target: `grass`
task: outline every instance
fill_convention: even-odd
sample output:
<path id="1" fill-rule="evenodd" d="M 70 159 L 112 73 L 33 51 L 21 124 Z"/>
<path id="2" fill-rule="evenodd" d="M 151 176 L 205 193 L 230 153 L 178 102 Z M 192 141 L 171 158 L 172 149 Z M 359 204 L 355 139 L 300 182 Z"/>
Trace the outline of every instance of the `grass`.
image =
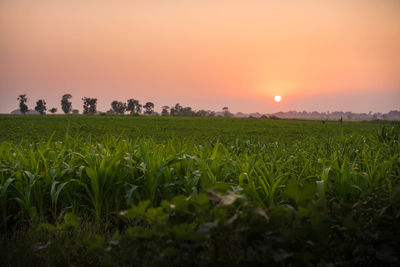
<path id="1" fill-rule="evenodd" d="M 307 264 L 395 264 L 398 259 L 400 203 L 400 131 L 398 126 L 353 122 L 348 123 L 288 120 L 210 118 L 183 118 L 108 116 L 4 116 L 0 117 L 0 194 L 2 246 L 7 253 L 2 263 L 9 265 L 15 260 L 21 264 L 26 264 L 17 255 L 23 251 L 29 251 L 27 258 L 30 263 L 41 262 L 50 265 L 160 265 L 247 264 L 264 263 L 276 265 Z M 326 252 L 333 246 L 340 247 L 335 251 Z"/>

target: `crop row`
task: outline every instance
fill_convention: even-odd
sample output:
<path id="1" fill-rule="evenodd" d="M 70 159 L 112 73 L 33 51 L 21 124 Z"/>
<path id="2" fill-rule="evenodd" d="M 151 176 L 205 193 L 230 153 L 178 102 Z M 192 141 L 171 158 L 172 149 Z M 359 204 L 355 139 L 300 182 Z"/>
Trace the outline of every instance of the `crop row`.
<path id="1" fill-rule="evenodd" d="M 213 188 L 232 191 L 244 195 L 251 201 L 262 207 L 268 207 L 288 203 L 281 193 L 288 182 L 294 180 L 301 185 L 311 184 L 317 187 L 317 198 L 355 199 L 376 185 L 396 183 L 400 177 L 398 127 L 386 131 L 384 127 L 380 135 L 366 137 L 359 135 L 328 139 L 321 141 L 312 137 L 284 145 L 277 142 L 269 143 L 261 143 L 237 140 L 235 144 L 225 144 L 218 141 L 199 144 L 178 139 L 174 139 L 161 143 L 156 143 L 150 139 L 125 140 L 121 137 L 105 136 L 101 142 L 94 142 L 89 139 L 79 139 L 69 138 L 63 142 L 53 141 L 34 143 L 23 142 L 17 145 L 5 142 L 0 145 L 1 164 L 0 177 L 1 224 L 3 228 L 15 225 L 41 221 L 55 222 L 66 212 L 88 216 L 97 221 L 112 221 L 118 218 L 119 212 L 143 200 L 149 200 L 151 205 L 159 205 L 163 199 L 170 199 L 179 194 L 188 195 Z"/>

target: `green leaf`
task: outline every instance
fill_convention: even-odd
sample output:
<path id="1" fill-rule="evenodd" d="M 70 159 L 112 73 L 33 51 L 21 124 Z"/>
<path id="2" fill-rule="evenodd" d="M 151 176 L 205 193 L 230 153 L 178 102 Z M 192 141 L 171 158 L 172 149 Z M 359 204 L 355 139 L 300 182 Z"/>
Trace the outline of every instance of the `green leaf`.
<path id="1" fill-rule="evenodd" d="M 64 222 L 63 226 L 70 227 L 77 227 L 79 224 L 80 223 L 78 217 L 72 213 L 66 213 L 64 217 Z"/>

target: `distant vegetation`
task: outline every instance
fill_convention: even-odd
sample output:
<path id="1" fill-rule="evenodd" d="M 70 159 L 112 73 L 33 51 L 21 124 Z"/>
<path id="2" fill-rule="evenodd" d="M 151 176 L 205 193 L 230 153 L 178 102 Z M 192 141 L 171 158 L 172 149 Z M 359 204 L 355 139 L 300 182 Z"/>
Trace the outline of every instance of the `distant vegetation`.
<path id="1" fill-rule="evenodd" d="M 61 106 L 64 113 L 67 114 L 71 112 L 72 108 L 72 103 L 68 100 L 72 98 L 73 97 L 69 94 L 64 94 L 62 97 L 61 102 Z"/>
<path id="2" fill-rule="evenodd" d="M 22 114 L 25 114 L 28 110 L 28 106 L 26 105 L 27 99 L 26 94 L 22 94 L 24 95 L 19 95 L 19 97 L 17 98 L 19 102 L 19 109 Z"/>
<path id="3" fill-rule="evenodd" d="M 46 104 L 47 103 L 43 100 L 39 100 L 36 103 L 36 105 L 35 109 L 38 113 L 39 111 L 39 114 L 44 115 L 47 109 Z"/>
<path id="4" fill-rule="evenodd" d="M 82 98 L 83 102 L 84 102 L 83 107 L 83 114 L 96 114 L 97 108 L 97 98 L 88 98 L 86 97 Z"/>
<path id="5" fill-rule="evenodd" d="M 280 118 L 299 119 L 338 120 L 396 120 L 400 120 L 400 111 L 391 111 L 385 114 L 369 112 L 370 113 L 358 113 L 337 111 L 331 112 L 316 112 L 318 111 L 309 112 L 305 111 L 301 112 L 294 111 L 284 112 L 279 112 L 271 114 L 251 113 L 247 114 L 240 112 L 235 114 L 230 112 L 228 107 L 224 107 L 219 112 L 201 109 L 196 111 L 189 107 L 184 107 L 178 103 L 173 106 L 162 106 L 161 113 L 154 111 L 155 105 L 151 102 L 146 102 L 143 106 L 137 99 L 128 99 L 126 103 L 115 100 L 110 103 L 111 107 L 106 113 L 97 111 L 97 98 L 93 98 L 83 97 L 83 114 L 95 114 L 102 113 L 102 115 L 113 114 L 122 115 L 126 113 L 135 116 L 141 115 L 156 116 L 175 116 L 198 117 L 211 117 L 215 116 L 226 117 L 234 117 L 267 118 L 276 119 Z M 79 110 L 72 109 L 71 94 L 64 94 L 61 100 L 61 109 L 66 114 L 79 114 Z M 19 113 L 24 114 L 29 113 L 31 114 L 35 112 L 29 111 L 26 103 L 28 100 L 25 94 L 18 97 L 19 105 Z M 44 115 L 46 112 L 46 102 L 43 100 L 39 100 L 35 109 L 38 114 Z M 49 112 L 53 113 L 57 112 L 57 108 L 52 108 Z M 18 114 L 14 110 L 11 114 Z"/>

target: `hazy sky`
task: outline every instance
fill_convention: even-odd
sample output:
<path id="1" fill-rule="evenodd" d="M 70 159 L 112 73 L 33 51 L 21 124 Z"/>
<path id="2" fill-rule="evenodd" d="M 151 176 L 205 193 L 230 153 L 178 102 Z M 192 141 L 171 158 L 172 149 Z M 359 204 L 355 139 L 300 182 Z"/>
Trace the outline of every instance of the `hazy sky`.
<path id="1" fill-rule="evenodd" d="M 98 0 L 0 0 L 0 113 L 6 113 L 18 108 L 17 95 L 27 93 L 30 109 L 40 97 L 46 100 L 48 109 L 54 106 L 60 110 L 60 99 L 63 93 L 72 93 L 73 108 L 82 109 L 82 97 L 98 97 L 98 110 L 107 111 L 112 100 L 125 101 L 129 98 L 155 102 L 157 112 L 164 105 L 173 105 L 178 102 L 196 109 L 220 110 L 226 105 L 233 111 L 269 113 L 290 110 L 325 111 L 384 112 L 400 108 L 400 0 L 245 0 L 241 1 L 181 0 L 114 1 Z M 274 103 L 273 95 L 282 95 L 282 103 Z"/>

